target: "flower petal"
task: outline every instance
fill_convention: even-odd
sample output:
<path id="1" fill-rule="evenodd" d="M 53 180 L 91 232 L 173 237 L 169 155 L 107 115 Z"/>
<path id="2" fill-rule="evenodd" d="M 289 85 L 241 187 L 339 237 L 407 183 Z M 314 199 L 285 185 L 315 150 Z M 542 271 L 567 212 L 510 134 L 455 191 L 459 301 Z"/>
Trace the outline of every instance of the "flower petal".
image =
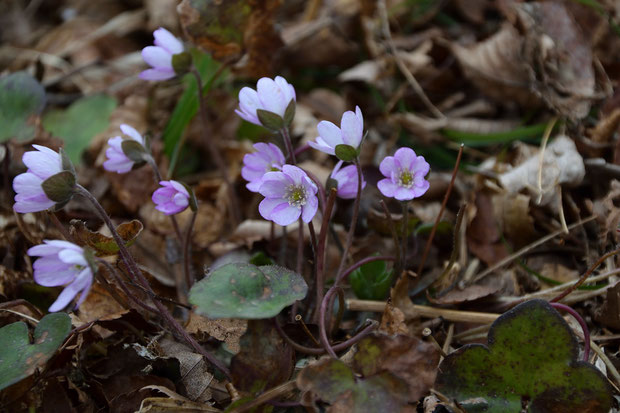
<path id="1" fill-rule="evenodd" d="M 379 190 L 384 196 L 389 197 L 394 197 L 395 192 L 397 191 L 399 187 L 395 184 L 388 178 L 389 179 L 385 179 L 378 181 L 377 186 Z"/>
<path id="2" fill-rule="evenodd" d="M 271 215 L 272 211 L 277 207 L 282 204 L 289 205 L 286 201 L 280 198 L 264 198 L 259 205 L 259 212 L 264 219 L 268 220 L 272 220 Z"/>
<path id="3" fill-rule="evenodd" d="M 142 51 L 142 56 L 145 62 L 151 66 L 155 68 L 161 68 L 172 69 L 172 56 L 170 52 L 161 47 L 157 46 L 146 46 Z"/>
<path id="4" fill-rule="evenodd" d="M 317 130 L 324 143 L 331 148 L 335 148 L 339 144 L 343 144 L 344 142 L 342 136 L 341 131 L 336 125 L 331 122 L 327 121 L 321 121 L 317 126 Z M 317 142 L 318 144 L 318 137 Z"/>
<path id="5" fill-rule="evenodd" d="M 358 148 L 360 144 L 362 139 L 363 129 L 363 124 L 360 124 L 358 116 L 354 112 L 348 111 L 343 114 L 341 122 L 341 133 L 344 143 L 353 146 L 354 148 Z"/>
<path id="6" fill-rule="evenodd" d="M 184 52 L 184 47 L 181 41 L 174 36 L 174 35 L 164 28 L 161 27 L 153 32 L 154 38 L 154 44 L 166 50 L 171 54 L 176 54 Z"/>
<path id="7" fill-rule="evenodd" d="M 22 158 L 23 163 L 28 167 L 29 171 L 42 179 L 46 179 L 53 175 L 62 171 L 60 155 L 50 149 L 38 145 L 34 145 L 37 149 L 37 151 L 31 151 L 25 152 Z M 41 148 L 45 148 L 45 150 L 41 150 Z"/>
<path id="8" fill-rule="evenodd" d="M 389 178 L 393 175 L 391 174 L 398 171 L 398 166 L 395 161 L 395 158 L 391 156 L 386 156 L 381 162 L 379 167 L 380 171 L 386 178 Z"/>
<path id="9" fill-rule="evenodd" d="M 125 124 L 121 124 L 120 127 L 121 131 L 126 135 L 138 142 L 142 145 L 144 145 L 144 140 L 142 136 L 136 129 L 129 125 Z"/>
<path id="10" fill-rule="evenodd" d="M 282 226 L 286 226 L 291 224 L 295 222 L 300 217 L 302 209 L 297 207 L 292 206 L 287 203 L 284 203 L 277 206 L 272 210 L 271 215 L 271 219 L 277 224 Z"/>
<path id="11" fill-rule="evenodd" d="M 395 152 L 394 157 L 400 164 L 401 168 L 411 171 L 413 166 L 416 159 L 416 155 L 414 151 L 410 148 L 406 147 L 401 147 Z"/>
<path id="12" fill-rule="evenodd" d="M 139 74 L 139 78 L 145 80 L 154 81 L 167 80 L 175 77 L 177 75 L 172 68 L 156 68 L 154 69 L 148 69 L 143 71 Z"/>
<path id="13" fill-rule="evenodd" d="M 318 209 L 318 198 L 315 196 L 310 196 L 307 201 L 306 205 L 302 206 L 302 220 L 306 223 L 310 222 L 315 215 Z"/>
<path id="14" fill-rule="evenodd" d="M 263 108 L 277 114 L 283 118 L 286 107 L 290 100 L 285 102 L 286 98 L 282 89 L 278 86 L 274 80 L 263 76 L 257 83 L 257 93 Z"/>

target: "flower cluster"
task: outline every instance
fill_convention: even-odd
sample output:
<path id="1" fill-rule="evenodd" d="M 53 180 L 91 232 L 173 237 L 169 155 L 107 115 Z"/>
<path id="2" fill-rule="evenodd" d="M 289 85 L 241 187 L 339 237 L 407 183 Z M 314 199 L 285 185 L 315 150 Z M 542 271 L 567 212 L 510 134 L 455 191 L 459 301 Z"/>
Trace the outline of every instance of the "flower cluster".
<path id="1" fill-rule="evenodd" d="M 292 165 L 285 164 L 285 156 L 276 145 L 269 143 L 258 143 L 254 145 L 255 152 L 245 155 L 242 175 L 248 182 L 246 186 L 250 191 L 259 193 L 265 197 L 259 207 L 260 214 L 266 219 L 282 225 L 288 225 L 301 217 L 304 222 L 311 220 L 317 209 L 316 186 L 303 170 Z M 345 199 L 352 199 L 358 197 L 359 177 L 357 160 L 363 138 L 364 121 L 361 109 L 356 105 L 355 112 L 347 111 L 342 116 L 340 127 L 329 121 L 321 121 L 317 126 L 318 135 L 314 141 L 309 142 L 309 146 L 325 153 L 336 156 L 339 160 L 330 176 L 336 187 L 338 196 Z M 295 100 L 295 89 L 283 78 L 279 76 L 274 79 L 262 78 L 258 81 L 256 90 L 246 87 L 239 92 L 239 107 L 235 112 L 246 121 L 274 130 L 280 130 L 288 125 L 292 119 L 287 119 L 288 113 Z M 425 178 L 429 171 L 429 165 L 422 156 L 417 156 L 411 148 L 400 148 L 394 155 L 386 157 L 381 163 L 380 169 L 385 178 L 378 183 L 378 187 L 383 195 L 402 201 L 410 200 L 424 194 L 428 189 L 429 185 Z M 365 188 L 366 183 L 362 175 L 361 189 Z M 345 161 L 357 163 L 342 167 Z"/>
<path id="2" fill-rule="evenodd" d="M 248 181 L 246 188 L 263 196 L 258 209 L 262 217 L 285 227 L 297 221 L 310 222 L 317 212 L 319 187 L 314 176 L 295 165 L 295 153 L 287 130 L 295 114 L 296 96 L 295 89 L 281 75 L 273 78 L 260 78 L 255 89 L 244 87 L 239 94 L 239 107 L 234 111 L 244 120 L 280 133 L 285 141 L 290 164 L 278 145 L 260 142 L 253 145 L 255 152 L 244 155 L 241 176 Z M 14 210 L 20 213 L 35 212 L 62 207 L 76 193 L 91 195 L 82 187 L 77 185 L 75 170 L 62 150 L 58 153 L 44 146 L 34 145 L 35 151 L 26 152 L 22 159 L 28 170 L 14 178 L 13 187 L 16 192 Z M 29 248 L 28 254 L 38 258 L 33 265 L 35 281 L 44 286 L 65 286 L 49 311 L 60 311 L 79 295 L 75 308 L 84 301 L 92 285 L 95 269 L 90 251 L 67 241 L 45 240 L 43 244 Z M 361 109 L 357 105 L 354 111 L 347 111 L 342 116 L 340 127 L 329 121 L 321 121 L 317 126 L 318 136 L 308 146 L 339 158 L 330 176 L 331 185 L 336 187 L 338 196 L 345 199 L 359 199 L 366 185 L 359 162 L 359 156 L 364 134 L 364 121 Z M 379 166 L 384 178 L 376 184 L 383 195 L 405 201 L 421 196 L 429 189 L 429 183 L 425 178 L 429 171 L 429 164 L 409 148 L 399 148 L 394 155 L 385 157 Z M 148 80 L 166 80 L 186 71 L 191 63 L 191 55 L 185 50 L 182 42 L 165 29 L 161 28 L 153 32 L 155 45 L 143 48 L 142 55 L 151 68 L 142 72 L 139 77 Z M 124 174 L 147 161 L 155 169 L 155 176 L 160 176 L 149 150 L 150 146 L 143 136 L 131 125 L 121 124 L 122 135 L 109 138 L 104 170 Z M 177 214 L 189 207 L 196 213 L 197 203 L 194 193 L 188 186 L 173 180 L 160 180 L 160 187 L 151 195 L 156 209 L 167 215 Z M 114 231 L 112 223 L 108 222 L 108 226 Z"/>

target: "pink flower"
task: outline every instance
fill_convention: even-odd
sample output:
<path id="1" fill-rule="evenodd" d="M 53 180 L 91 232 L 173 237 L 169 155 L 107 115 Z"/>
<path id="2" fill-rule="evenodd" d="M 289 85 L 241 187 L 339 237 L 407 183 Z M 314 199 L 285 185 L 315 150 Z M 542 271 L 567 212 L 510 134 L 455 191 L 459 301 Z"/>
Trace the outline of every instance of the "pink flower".
<path id="1" fill-rule="evenodd" d="M 380 165 L 380 171 L 387 178 L 379 181 L 377 185 L 382 194 L 388 197 L 393 197 L 400 201 L 410 200 L 414 198 L 422 196 L 429 188 L 429 183 L 425 178 L 429 171 L 430 167 L 423 156 L 417 156 L 413 150 L 406 147 L 398 149 L 393 157 L 389 156 L 385 157 Z"/>
<path id="2" fill-rule="evenodd" d="M 168 181 L 160 181 L 160 183 L 163 187 L 158 189 L 153 193 L 152 198 L 153 201 L 156 205 L 156 209 L 167 215 L 171 215 L 176 214 L 186 209 L 190 203 L 190 194 L 183 184 L 173 180 Z"/>
<path id="3" fill-rule="evenodd" d="M 291 102 L 296 100 L 296 96 L 294 88 L 282 76 L 276 76 L 274 80 L 263 76 L 257 83 L 257 90 L 247 87 L 242 88 L 239 94 L 239 108 L 234 111 L 242 118 L 247 121 L 260 126 L 266 126 L 261 123 L 257 114 L 257 110 L 266 110 L 284 118 L 287 107 Z"/>
<path id="4" fill-rule="evenodd" d="M 360 146 L 363 136 L 363 116 L 360 108 L 356 106 L 356 112 L 348 111 L 343 114 L 341 121 L 341 127 L 339 128 L 331 122 L 327 121 L 322 121 L 316 126 L 319 134 L 315 142 L 309 142 L 309 145 L 313 148 L 331 155 L 335 155 L 335 148 L 339 145 L 348 145 L 356 149 Z"/>
<path id="5" fill-rule="evenodd" d="M 270 143 L 257 143 L 252 146 L 256 149 L 256 152 L 245 155 L 243 159 L 244 166 L 241 171 L 241 176 L 249 182 L 246 186 L 251 192 L 259 192 L 259 188 L 263 181 L 263 177 L 266 172 L 275 171 L 280 171 L 285 163 L 285 158 L 279 147 Z"/>
<path id="6" fill-rule="evenodd" d="M 282 171 L 267 172 L 263 178 L 263 182 L 258 191 L 266 198 L 259 204 L 259 212 L 263 218 L 274 221 L 276 224 L 284 226 L 291 224 L 301 217 L 304 222 L 310 222 L 316 213 L 318 208 L 318 200 L 316 194 L 318 189 L 303 170 L 295 166 L 286 164 L 282 167 Z"/>
<path id="7" fill-rule="evenodd" d="M 57 203 L 48 198 L 42 187 L 42 183 L 51 176 L 62 172 L 62 162 L 61 157 L 58 153 L 47 147 L 38 145 L 32 145 L 37 150 L 24 153 L 22 160 L 28 168 L 27 172 L 20 174 L 13 179 L 13 188 L 16 193 L 15 199 L 14 210 L 19 213 L 43 211 L 52 207 Z"/>
<path id="8" fill-rule="evenodd" d="M 167 30 L 163 28 L 159 28 L 153 32 L 155 40 L 154 42 L 155 46 L 151 46 L 145 47 L 142 51 L 142 56 L 145 62 L 153 67 L 140 73 L 139 77 L 145 80 L 157 81 L 170 79 L 176 76 L 172 63 L 172 59 L 173 55 L 182 53 L 184 49 L 183 43 Z"/>
<path id="9" fill-rule="evenodd" d="M 129 172 L 133 168 L 135 161 L 129 158 L 124 152 L 122 146 L 124 139 L 119 135 L 108 140 L 109 147 L 106 151 L 107 160 L 103 164 L 104 169 L 111 172 L 116 172 L 121 174 Z M 144 149 L 145 143 L 144 138 L 132 127 L 122 123 L 120 126 L 121 131 L 131 139 L 139 143 Z"/>
<path id="10" fill-rule="evenodd" d="M 34 278 L 37 283 L 45 287 L 66 286 L 57 299 L 49 308 L 49 312 L 55 312 L 63 309 L 72 301 L 77 294 L 81 293 L 75 309 L 85 300 L 92 285 L 93 279 L 93 271 L 85 255 L 85 251 L 80 247 L 70 242 L 59 240 L 45 240 L 43 244 L 32 247 L 27 251 L 28 255 L 40 257 L 33 263 Z"/>
<path id="11" fill-rule="evenodd" d="M 356 197 L 358 186 L 358 177 L 356 165 L 349 165 L 343 168 L 341 168 L 343 161 L 339 161 L 336 165 L 330 177 L 337 182 L 337 195 L 344 199 L 352 199 Z M 362 190 L 367 185 L 362 175 Z"/>

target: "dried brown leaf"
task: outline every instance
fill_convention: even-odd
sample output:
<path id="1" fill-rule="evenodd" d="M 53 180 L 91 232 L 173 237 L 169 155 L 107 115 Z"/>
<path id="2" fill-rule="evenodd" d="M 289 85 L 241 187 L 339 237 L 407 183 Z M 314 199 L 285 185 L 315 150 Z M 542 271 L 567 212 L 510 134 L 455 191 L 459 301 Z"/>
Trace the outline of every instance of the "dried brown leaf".
<path id="1" fill-rule="evenodd" d="M 199 339 L 204 340 L 210 336 L 218 340 L 225 342 L 231 352 L 235 354 L 239 352 L 240 348 L 239 342 L 241 337 L 245 332 L 247 328 L 247 320 L 235 319 L 212 319 L 199 315 L 192 311 L 190 315 L 186 329 L 189 333 L 197 335 Z"/>

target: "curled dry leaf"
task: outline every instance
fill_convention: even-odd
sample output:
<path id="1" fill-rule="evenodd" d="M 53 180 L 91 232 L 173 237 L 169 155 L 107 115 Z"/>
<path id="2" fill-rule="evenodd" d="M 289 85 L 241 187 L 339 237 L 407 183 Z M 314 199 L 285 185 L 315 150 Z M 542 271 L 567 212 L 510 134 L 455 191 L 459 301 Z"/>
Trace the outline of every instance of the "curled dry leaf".
<path id="1" fill-rule="evenodd" d="M 501 101 L 514 100 L 520 104 L 529 108 L 544 103 L 564 116 L 574 119 L 580 119 L 587 115 L 592 101 L 597 97 L 595 92 L 596 80 L 590 46 L 564 5 L 558 2 L 545 2 L 543 3 L 522 3 L 515 5 L 519 29 L 507 23 L 495 35 L 471 48 L 465 48 L 457 44 L 452 44 L 452 50 L 459 61 L 466 75 L 479 88 L 493 98 Z"/>
<path id="2" fill-rule="evenodd" d="M 216 59 L 231 59 L 239 60 L 245 52 L 248 55 L 241 68 L 247 75 L 255 77 L 268 76 L 272 74 L 274 61 L 273 56 L 283 44 L 278 34 L 274 28 L 274 15 L 280 5 L 278 0 L 269 0 L 250 2 L 239 0 L 224 1 L 204 0 L 183 0 L 177 8 L 182 26 L 184 30 L 193 43 L 213 54 Z"/>
<path id="3" fill-rule="evenodd" d="M 210 367 L 200 354 L 194 353 L 190 347 L 166 337 L 159 341 L 158 343 L 165 356 L 175 358 L 179 361 L 181 380 L 185 388 L 188 398 L 194 401 L 206 402 L 210 400 L 212 396 L 209 387 L 212 383 L 214 375 L 209 372 Z"/>
<path id="4" fill-rule="evenodd" d="M 191 311 L 186 329 L 189 333 L 197 335 L 201 339 L 207 339 L 209 336 L 221 341 L 225 342 L 229 350 L 233 353 L 238 353 L 240 349 L 239 341 L 241 337 L 245 332 L 247 328 L 247 320 L 237 319 L 212 319 L 199 315 Z"/>
<path id="5" fill-rule="evenodd" d="M 542 165 L 542 194 L 538 194 L 538 177 L 541 170 L 540 157 L 538 153 L 511 170 L 499 176 L 499 181 L 504 188 L 512 194 L 526 189 L 534 196 L 542 195 L 540 205 L 556 204 L 551 202 L 557 200 L 556 186 L 565 184 L 571 186 L 580 184 L 585 176 L 585 164 L 574 143 L 569 137 L 560 134 L 546 148 Z"/>

